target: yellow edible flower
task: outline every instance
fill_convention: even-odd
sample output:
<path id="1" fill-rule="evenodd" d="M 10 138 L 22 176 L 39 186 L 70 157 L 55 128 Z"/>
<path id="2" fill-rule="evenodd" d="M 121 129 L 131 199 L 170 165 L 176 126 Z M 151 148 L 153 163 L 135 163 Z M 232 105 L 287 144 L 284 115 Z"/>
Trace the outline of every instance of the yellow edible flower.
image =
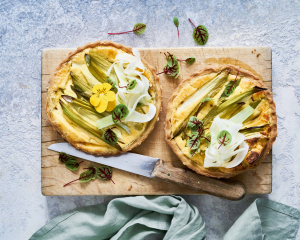
<path id="1" fill-rule="evenodd" d="M 97 84 L 93 87 L 92 92 L 95 93 L 91 96 L 90 101 L 90 102 L 95 108 L 99 113 L 101 113 L 105 111 L 111 111 L 115 108 L 116 104 L 115 98 L 116 96 L 114 92 L 110 90 L 112 86 L 108 83 L 104 83 L 102 84 Z"/>

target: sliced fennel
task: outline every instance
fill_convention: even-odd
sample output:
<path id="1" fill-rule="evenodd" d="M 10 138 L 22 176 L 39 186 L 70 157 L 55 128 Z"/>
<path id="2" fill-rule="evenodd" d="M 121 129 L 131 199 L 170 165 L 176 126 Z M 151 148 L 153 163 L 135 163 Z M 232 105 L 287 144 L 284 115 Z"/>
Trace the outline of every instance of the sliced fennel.
<path id="1" fill-rule="evenodd" d="M 133 111 L 133 112 L 130 116 L 125 119 L 125 122 L 139 122 L 141 123 L 148 122 L 155 116 L 156 112 L 156 108 L 153 104 L 149 104 L 149 109 L 147 113 L 146 114 L 142 114 L 136 111 Z"/>
<path id="2" fill-rule="evenodd" d="M 210 128 L 211 138 L 211 143 L 209 147 L 205 152 L 204 167 L 208 168 L 209 167 L 219 167 L 232 168 L 239 165 L 244 159 L 249 149 L 248 143 L 245 143 L 245 136 L 239 132 L 242 126 L 241 122 L 238 124 L 226 119 L 220 119 L 217 115 L 214 119 L 212 124 Z M 218 134 L 223 130 L 226 130 L 231 134 L 232 138 L 231 143 L 225 146 L 218 143 L 217 138 Z"/>

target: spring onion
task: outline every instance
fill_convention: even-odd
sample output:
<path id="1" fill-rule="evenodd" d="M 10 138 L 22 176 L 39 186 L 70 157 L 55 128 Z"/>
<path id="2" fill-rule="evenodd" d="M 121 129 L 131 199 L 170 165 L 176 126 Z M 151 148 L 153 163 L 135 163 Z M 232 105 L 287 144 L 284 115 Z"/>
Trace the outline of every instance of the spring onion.
<path id="1" fill-rule="evenodd" d="M 185 109 L 195 102 L 199 102 L 200 100 L 204 98 L 215 88 L 216 88 L 223 83 L 225 83 L 227 79 L 229 73 L 227 70 L 222 72 L 218 75 L 212 80 L 207 83 L 202 87 L 199 89 L 192 95 L 181 104 L 177 109 L 177 111 L 181 111 Z"/>
<path id="2" fill-rule="evenodd" d="M 238 124 L 241 123 L 243 123 L 249 116 L 253 114 L 254 110 L 250 105 L 248 106 L 238 113 L 229 119 L 231 121 Z"/>

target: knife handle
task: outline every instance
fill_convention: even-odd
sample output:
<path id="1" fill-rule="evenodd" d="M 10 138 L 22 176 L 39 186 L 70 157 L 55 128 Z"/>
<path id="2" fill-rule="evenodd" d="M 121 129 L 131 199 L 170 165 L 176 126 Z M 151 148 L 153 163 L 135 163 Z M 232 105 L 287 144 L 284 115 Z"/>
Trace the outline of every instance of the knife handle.
<path id="1" fill-rule="evenodd" d="M 153 171 L 151 176 L 152 178 L 168 182 L 173 183 L 196 190 L 203 191 L 211 195 L 223 198 L 230 200 L 234 200 L 234 201 L 242 199 L 246 193 L 246 189 L 244 185 L 238 181 L 234 182 L 227 182 L 199 175 L 193 172 L 180 168 L 176 168 L 170 164 L 166 164 L 163 160 L 158 160 Z"/>

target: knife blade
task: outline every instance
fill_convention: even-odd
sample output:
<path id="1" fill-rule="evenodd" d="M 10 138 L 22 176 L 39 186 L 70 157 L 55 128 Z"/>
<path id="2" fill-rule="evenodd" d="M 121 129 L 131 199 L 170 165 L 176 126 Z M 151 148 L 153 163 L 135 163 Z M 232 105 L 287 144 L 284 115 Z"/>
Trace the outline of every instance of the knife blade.
<path id="1" fill-rule="evenodd" d="M 49 146 L 48 149 L 59 152 L 64 152 L 70 155 L 91 161 L 105 165 L 115 168 L 130 172 L 147 177 L 151 177 L 151 175 L 157 162 L 160 159 L 150 157 L 143 155 L 128 152 L 123 154 L 118 155 L 106 156 L 96 156 L 80 151 L 73 147 L 69 143 L 63 142 L 65 143 L 56 143 Z"/>
<path id="2" fill-rule="evenodd" d="M 64 152 L 70 155 L 119 169 L 147 177 L 171 183 L 175 183 L 181 186 L 208 193 L 208 194 L 231 200 L 240 200 L 245 196 L 246 192 L 245 186 L 239 182 L 228 182 L 206 177 L 184 169 L 176 168 L 160 159 L 129 152 L 120 155 L 104 156 L 95 156 L 76 149 L 69 144 L 65 142 L 63 143 L 56 143 L 49 146 L 48 149 L 59 152 Z"/>

